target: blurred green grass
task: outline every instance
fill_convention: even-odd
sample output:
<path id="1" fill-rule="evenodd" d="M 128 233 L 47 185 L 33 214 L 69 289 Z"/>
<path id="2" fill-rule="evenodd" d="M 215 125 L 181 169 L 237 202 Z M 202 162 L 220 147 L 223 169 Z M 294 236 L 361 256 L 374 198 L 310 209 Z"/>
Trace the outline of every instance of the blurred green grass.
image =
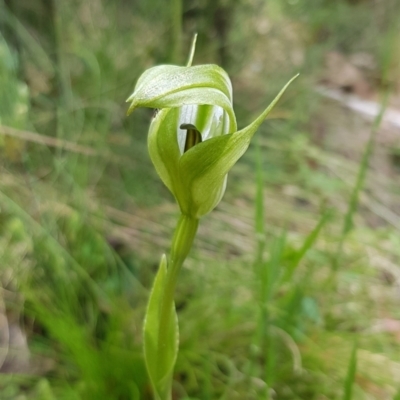
<path id="1" fill-rule="evenodd" d="M 386 43 L 388 26 L 396 26 L 396 1 L 352 1 L 182 2 L 182 33 L 173 29 L 176 17 L 161 0 L 113 2 L 107 0 L 75 1 L 27 2 L 0 1 L 0 150 L 2 159 L 0 184 L 1 312 L 1 332 L 19 330 L 29 346 L 29 351 L 19 343 L 0 353 L 4 374 L 0 375 L 0 397 L 5 400 L 90 399 L 151 399 L 141 352 L 142 321 L 148 293 L 161 253 L 167 249 L 177 211 L 169 193 L 160 183 L 147 156 L 146 133 L 151 114 L 144 109 L 127 119 L 125 102 L 139 74 L 149 66 L 186 56 L 176 49 L 186 49 L 195 30 L 200 34 L 195 63 L 218 62 L 232 75 L 239 126 L 243 126 L 272 98 L 287 79 L 300 70 L 301 76 L 278 107 L 275 118 L 265 123 L 258 134 L 258 145 L 252 147 L 230 176 L 227 193 L 220 207 L 203 221 L 196 244 L 179 283 L 177 299 L 181 330 L 181 349 L 176 368 L 174 391 L 175 399 L 345 399 L 352 390 L 352 399 L 391 399 L 399 389 L 399 328 L 390 328 L 399 320 L 398 299 L 400 241 L 393 210 L 379 199 L 383 189 L 391 204 L 398 205 L 397 178 L 376 169 L 369 170 L 366 181 L 356 184 L 360 168 L 366 173 L 368 159 L 348 159 L 315 140 L 319 125 L 325 125 L 334 106 L 312 91 L 322 72 L 324 53 L 334 50 L 347 54 L 365 50 L 376 59 L 375 82 L 385 88 L 392 83 L 384 75 L 389 61 L 380 44 Z M 350 210 L 355 224 L 342 235 L 346 211 Z M 334 280 L 331 269 L 341 240 L 342 250 Z M 352 351 L 357 340 L 357 371 Z M 350 203 L 356 189 L 360 205 Z M 349 130 L 345 116 L 338 124 Z M 170 38 L 183 37 L 179 46 Z"/>

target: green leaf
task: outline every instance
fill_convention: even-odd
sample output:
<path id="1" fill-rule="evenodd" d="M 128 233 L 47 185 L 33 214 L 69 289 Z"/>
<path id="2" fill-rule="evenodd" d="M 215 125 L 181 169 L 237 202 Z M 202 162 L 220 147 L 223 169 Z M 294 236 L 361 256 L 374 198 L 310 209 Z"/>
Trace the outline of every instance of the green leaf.
<path id="1" fill-rule="evenodd" d="M 178 325 L 177 316 L 174 303 L 170 304 L 172 308 L 171 317 L 174 320 L 169 323 L 170 328 L 168 332 L 161 333 L 167 336 L 167 347 L 160 348 L 159 331 L 161 303 L 163 298 L 167 269 L 167 261 L 164 254 L 161 260 L 159 269 L 155 279 L 153 287 L 151 291 L 144 324 L 144 349 L 145 361 L 156 400 L 170 400 L 173 368 L 176 360 L 178 349 Z M 166 361 L 162 366 L 159 361 L 161 352 L 165 352 L 167 357 L 163 357 Z"/>
<path id="2" fill-rule="evenodd" d="M 254 134 L 276 104 L 292 81 L 298 76 L 296 74 L 284 87 L 268 107 L 258 118 L 245 128 L 235 133 L 212 138 L 195 146 L 184 154 L 182 156 L 179 162 L 179 167 L 184 187 L 190 188 L 192 198 L 196 200 L 195 209 L 198 204 L 201 208 L 198 212 L 199 217 L 202 214 L 201 209 L 207 209 L 211 205 L 206 203 L 215 198 L 215 194 L 223 184 L 227 174 L 234 165 L 247 149 Z"/>

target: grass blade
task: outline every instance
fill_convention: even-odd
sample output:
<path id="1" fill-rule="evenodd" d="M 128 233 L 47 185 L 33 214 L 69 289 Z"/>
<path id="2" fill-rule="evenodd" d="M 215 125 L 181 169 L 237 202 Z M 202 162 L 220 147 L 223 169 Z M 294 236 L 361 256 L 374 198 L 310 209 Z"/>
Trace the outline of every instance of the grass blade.
<path id="1" fill-rule="evenodd" d="M 258 136 L 256 143 L 256 185 L 255 208 L 255 229 L 257 241 L 256 260 L 256 265 L 260 266 L 263 261 L 263 255 L 265 244 L 265 226 L 264 219 L 265 221 L 264 204 L 264 179 L 263 174 L 260 141 Z"/>
<path id="2" fill-rule="evenodd" d="M 287 268 L 283 277 L 283 281 L 289 281 L 293 275 L 293 274 L 303 258 L 309 249 L 313 246 L 317 239 L 323 227 L 329 219 L 331 215 L 330 209 L 324 213 L 316 226 L 306 238 L 301 247 L 296 253 L 292 261 Z"/>
<path id="3" fill-rule="evenodd" d="M 353 349 L 351 354 L 344 386 L 344 393 L 343 400 L 351 400 L 352 398 L 352 394 L 353 384 L 355 380 L 356 373 L 357 367 L 357 343 L 354 343 Z"/>

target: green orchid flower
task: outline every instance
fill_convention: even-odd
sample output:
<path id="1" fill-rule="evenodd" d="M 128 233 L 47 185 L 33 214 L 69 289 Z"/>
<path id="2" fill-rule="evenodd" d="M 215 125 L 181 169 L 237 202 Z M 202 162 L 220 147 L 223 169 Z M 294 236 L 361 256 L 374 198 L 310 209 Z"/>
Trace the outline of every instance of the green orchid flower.
<path id="1" fill-rule="evenodd" d="M 232 85 L 227 73 L 217 65 L 184 66 L 160 65 L 149 69 L 140 77 L 133 93 L 127 101 L 131 102 L 128 114 L 138 107 L 149 107 L 157 110 L 150 124 L 148 143 L 149 154 L 158 173 L 164 183 L 174 196 L 180 207 L 181 213 L 197 219 L 212 211 L 220 201 L 225 191 L 228 172 L 248 148 L 252 137 L 285 90 L 291 81 L 286 85 L 271 104 L 255 121 L 245 128 L 238 131 L 232 104 Z"/>
<path id="2" fill-rule="evenodd" d="M 252 137 L 294 78 L 285 86 L 263 113 L 244 129 L 238 130 L 232 104 L 232 85 L 227 73 L 216 65 L 191 66 L 196 38 L 194 39 L 187 67 L 168 65 L 156 66 L 145 71 L 139 79 L 133 93 L 126 101 L 131 102 L 128 113 L 139 107 L 147 107 L 156 109 L 149 128 L 148 143 L 149 154 L 159 176 L 174 196 L 182 211 L 172 241 L 169 257 L 163 256 L 150 295 L 144 323 L 144 356 L 155 400 L 171 400 L 171 391 L 174 367 L 178 351 L 178 321 L 174 303 L 174 292 L 179 272 L 190 250 L 197 231 L 199 219 L 214 209 L 220 201 L 225 191 L 227 175 L 230 170 L 248 148 Z"/>

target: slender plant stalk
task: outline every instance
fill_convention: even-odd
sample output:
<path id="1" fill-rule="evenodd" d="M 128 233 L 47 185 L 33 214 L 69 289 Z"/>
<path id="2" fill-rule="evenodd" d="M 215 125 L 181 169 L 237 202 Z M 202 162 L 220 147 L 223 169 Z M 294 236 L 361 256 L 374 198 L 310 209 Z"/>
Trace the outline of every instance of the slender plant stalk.
<path id="1" fill-rule="evenodd" d="M 172 309 L 171 305 L 174 301 L 174 295 L 178 274 L 191 248 L 197 231 L 199 220 L 186 215 L 181 215 L 176 227 L 172 242 L 170 258 L 169 259 L 165 286 L 161 304 L 160 315 L 160 320 L 158 336 L 159 338 L 159 353 L 160 357 L 159 364 L 159 368 L 162 368 L 165 362 L 164 358 L 166 354 L 165 347 L 168 346 L 167 337 L 164 333 L 169 331 L 171 318 L 171 313 Z"/>
<path id="2" fill-rule="evenodd" d="M 171 0 L 171 22 L 172 26 L 171 45 L 170 61 L 173 63 L 179 63 L 182 51 L 181 52 L 182 46 L 181 47 L 182 39 L 182 10 L 183 12 L 182 0 Z"/>
<path id="3" fill-rule="evenodd" d="M 257 343 L 259 348 L 251 352 L 250 351 L 249 368 L 247 374 L 249 378 L 249 385 L 254 386 L 254 383 L 251 379 L 257 366 L 259 353 L 263 347 L 264 326 L 265 306 L 263 302 L 262 293 L 262 270 L 264 266 L 264 252 L 266 239 L 265 235 L 264 210 L 264 181 L 260 143 L 259 137 L 256 143 L 256 154 L 255 159 L 256 181 L 255 210 L 254 218 L 255 228 L 257 243 L 254 262 L 254 276 L 259 284 L 257 290 L 259 310 L 259 319 L 253 342 Z"/>

